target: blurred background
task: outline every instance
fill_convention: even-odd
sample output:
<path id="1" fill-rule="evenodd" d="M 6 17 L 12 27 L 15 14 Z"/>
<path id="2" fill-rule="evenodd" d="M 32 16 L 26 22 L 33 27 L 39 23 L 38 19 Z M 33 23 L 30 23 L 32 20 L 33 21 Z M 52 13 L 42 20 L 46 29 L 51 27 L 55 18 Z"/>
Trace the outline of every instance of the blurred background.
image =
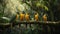
<path id="1" fill-rule="evenodd" d="M 50 22 L 60 22 L 60 0 L 0 0 L 0 23 L 13 23 L 14 22 L 14 23 L 17 23 L 17 21 L 20 21 L 20 16 L 19 15 L 23 12 L 24 14 L 29 13 L 29 18 L 30 18 L 30 21 L 34 21 L 35 18 L 34 17 L 36 11 L 38 13 L 39 19 L 38 20 L 43 22 L 43 21 L 50 21 Z M 0 28 L 0 30 L 2 30 L 2 31 L 0 31 L 1 34 L 55 34 L 59 32 L 59 29 L 58 29 L 60 27 L 60 25 L 57 26 L 57 25 L 54 25 L 52 24 L 52 26 L 49 25 L 27 24 L 27 28 L 26 28 L 26 24 L 20 24 L 21 26 L 18 25 L 15 25 L 14 27 L 11 28 L 11 27 L 5 29 L 3 28 L 3 30 Z M 18 19 L 16 19 L 17 18 L 16 16 L 17 16 L 17 13 L 19 17 L 18 17 Z M 23 22 L 26 21 L 25 18 Z M 46 20 L 44 20 L 45 18 L 44 17 L 46 17 Z M 48 22 L 48 23 L 50 23 Z M 29 23 L 29 22 L 28 22 Z M 4 27 L 4 26 L 3 26 Z M 18 27 L 19 26 L 19 27 Z M 31 26 L 31 27 L 30 27 Z"/>

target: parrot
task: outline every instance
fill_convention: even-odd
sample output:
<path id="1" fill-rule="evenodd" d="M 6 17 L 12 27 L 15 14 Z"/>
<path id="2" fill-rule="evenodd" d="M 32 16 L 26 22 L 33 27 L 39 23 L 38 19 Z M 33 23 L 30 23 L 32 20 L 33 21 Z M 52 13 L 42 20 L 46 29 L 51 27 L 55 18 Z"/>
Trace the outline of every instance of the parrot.
<path id="1" fill-rule="evenodd" d="M 16 21 L 18 19 L 19 15 L 17 13 L 16 17 Z"/>
<path id="2" fill-rule="evenodd" d="M 43 16 L 43 21 L 47 21 L 47 15 L 45 13 Z"/>
<path id="3" fill-rule="evenodd" d="M 20 13 L 20 21 L 23 21 L 25 17 L 25 14 L 24 13 Z"/>
<path id="4" fill-rule="evenodd" d="M 39 20 L 39 16 L 38 13 L 35 13 L 35 17 L 34 15 L 35 21 L 37 21 Z"/>
<path id="5" fill-rule="evenodd" d="M 30 20 L 30 16 L 27 12 L 25 16 L 26 21 L 29 21 Z"/>

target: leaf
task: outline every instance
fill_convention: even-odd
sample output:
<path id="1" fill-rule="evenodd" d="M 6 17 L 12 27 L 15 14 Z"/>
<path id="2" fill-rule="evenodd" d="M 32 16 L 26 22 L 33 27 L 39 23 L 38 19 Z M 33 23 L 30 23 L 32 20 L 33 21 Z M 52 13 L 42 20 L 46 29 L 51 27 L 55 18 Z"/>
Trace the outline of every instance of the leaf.
<path id="1" fill-rule="evenodd" d="M 38 2 L 39 3 L 36 3 L 37 8 L 38 7 L 42 5 Z"/>
<path id="2" fill-rule="evenodd" d="M 48 7 L 46 6 L 44 6 L 45 10 L 49 11 L 48 10 Z"/>

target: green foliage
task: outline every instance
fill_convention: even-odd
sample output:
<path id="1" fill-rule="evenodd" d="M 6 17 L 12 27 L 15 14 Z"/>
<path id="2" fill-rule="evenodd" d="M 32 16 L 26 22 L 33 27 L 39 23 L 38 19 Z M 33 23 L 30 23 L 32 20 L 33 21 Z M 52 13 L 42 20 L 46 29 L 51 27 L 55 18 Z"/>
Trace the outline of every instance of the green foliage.
<path id="1" fill-rule="evenodd" d="M 36 5 L 37 7 L 41 7 L 48 11 L 49 8 L 46 6 L 44 1 L 40 1 L 42 2 L 37 2 Z"/>
<path id="2" fill-rule="evenodd" d="M 28 7 L 24 7 L 24 10 L 20 9 L 20 7 L 16 6 L 19 8 L 18 11 L 22 10 L 20 11 L 25 11 L 25 13 L 29 11 L 30 11 L 30 14 L 34 12 L 35 11 L 39 13 L 39 15 L 43 14 L 47 13 L 48 14 L 47 12 L 48 10 L 50 14 L 49 15 L 50 17 L 51 15 L 51 20 L 54 21 L 54 17 L 53 13 L 54 9 L 53 11 L 54 8 L 53 7 L 57 5 L 58 1 L 57 3 L 57 0 L 49 0 L 51 1 L 47 0 L 29 0 L 21 1 L 23 0 L 19 1 L 21 0 L 15 0 L 21 2 L 19 3 L 22 7 L 24 5 L 25 6 L 26 5 Z M 9 5 L 10 4 L 6 4 L 10 2 L 4 1 L 0 0 L 3 2 L 0 2 L 0 17 L 2 17 L 4 13 L 4 9 L 5 10 L 7 5 L 9 6 Z M 16 11 L 18 9 L 15 9 L 17 7 L 14 7 L 10 8 L 11 6 L 9 7 L 9 10 L 8 9 L 8 6 L 7 8 L 6 12 L 7 11 L 11 11 L 13 10 L 10 10 L 11 9 L 13 8 L 14 10 L 13 11 L 15 10 Z M 8 16 L 12 16 L 10 15 L 12 14 L 8 15 Z M 42 10 L 43 8 L 43 12 Z M 7 12 L 9 13 L 11 12 Z M 33 16 L 32 14 L 31 16 Z M 40 18 L 42 18 L 41 16 Z M 13 4 L 13 1 L 12 2 Z M 1 3 L 2 3 L 2 4 L 1 5 Z M 4 3 L 4 4 L 3 5 L 3 3 Z M 16 4 L 16 3 L 15 2 L 15 4 Z M 23 4 L 20 4 L 21 3 Z M 12 4 L 11 3 L 11 5 L 12 5 Z M 17 3 L 17 5 L 18 5 L 18 4 Z M 25 9 L 26 8 L 28 9 Z M 44 15 L 42 15 L 42 16 L 43 16 Z"/>

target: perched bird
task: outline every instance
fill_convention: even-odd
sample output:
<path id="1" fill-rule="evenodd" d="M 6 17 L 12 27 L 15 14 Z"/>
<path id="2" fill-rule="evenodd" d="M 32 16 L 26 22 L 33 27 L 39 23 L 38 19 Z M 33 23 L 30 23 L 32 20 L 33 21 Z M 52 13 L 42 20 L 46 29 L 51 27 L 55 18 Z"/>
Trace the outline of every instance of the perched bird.
<path id="1" fill-rule="evenodd" d="M 20 13 L 20 21 L 23 21 L 25 17 L 25 14 L 24 13 Z"/>
<path id="2" fill-rule="evenodd" d="M 16 21 L 18 19 L 19 15 L 17 13 L 16 17 Z"/>
<path id="3" fill-rule="evenodd" d="M 43 21 L 47 21 L 47 15 L 45 13 L 43 16 Z"/>
<path id="4" fill-rule="evenodd" d="M 39 16 L 38 13 L 35 13 L 34 17 L 36 22 L 37 21 L 39 20 Z"/>
<path id="5" fill-rule="evenodd" d="M 29 13 L 26 13 L 25 17 L 26 21 L 29 21 L 30 19 L 30 17 Z"/>

